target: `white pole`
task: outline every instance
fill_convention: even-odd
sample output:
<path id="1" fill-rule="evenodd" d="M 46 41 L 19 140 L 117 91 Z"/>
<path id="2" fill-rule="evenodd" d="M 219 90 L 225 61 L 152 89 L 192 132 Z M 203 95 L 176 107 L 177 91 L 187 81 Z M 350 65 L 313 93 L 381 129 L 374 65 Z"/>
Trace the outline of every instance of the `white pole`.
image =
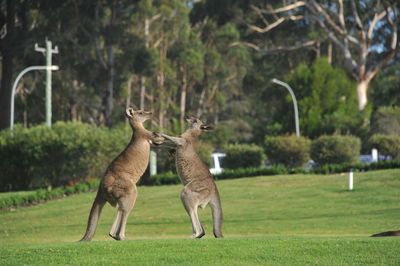
<path id="1" fill-rule="evenodd" d="M 348 187 L 350 191 L 353 190 L 353 172 L 351 169 L 349 173 L 349 178 Z"/>
<path id="2" fill-rule="evenodd" d="M 215 170 L 216 168 L 216 172 L 218 172 L 218 174 L 221 170 L 219 159 L 219 154 L 215 153 L 213 154 L 212 154 L 214 165 Z"/>
<path id="3" fill-rule="evenodd" d="M 56 45 L 54 50 L 52 47 L 52 42 L 46 38 L 46 48 L 40 48 L 36 42 L 35 47 L 35 51 L 42 52 L 46 57 L 46 66 L 48 67 L 46 70 L 46 119 L 46 123 L 50 128 L 51 126 L 52 109 L 51 104 L 51 93 L 52 95 L 51 86 L 52 80 L 51 76 L 52 74 L 51 70 L 52 62 L 52 54 L 58 54 L 58 48 Z"/>
<path id="4" fill-rule="evenodd" d="M 157 173 L 157 155 L 155 151 L 151 150 L 150 153 L 150 176 L 156 175 Z"/>
<path id="5" fill-rule="evenodd" d="M 372 162 L 377 162 L 378 160 L 378 150 L 375 148 L 373 148 L 372 151 Z"/>

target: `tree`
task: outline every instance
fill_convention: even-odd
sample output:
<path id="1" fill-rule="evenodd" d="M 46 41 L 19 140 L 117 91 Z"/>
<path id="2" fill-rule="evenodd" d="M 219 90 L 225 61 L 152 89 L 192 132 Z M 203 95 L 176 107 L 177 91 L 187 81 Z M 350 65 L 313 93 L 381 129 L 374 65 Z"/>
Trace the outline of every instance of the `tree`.
<path id="1" fill-rule="evenodd" d="M 275 9 L 271 6 L 267 4 L 263 7 L 252 6 L 259 18 L 260 25 L 249 25 L 249 28 L 259 33 L 265 33 L 271 31 L 280 25 L 287 21 L 315 21 L 325 33 L 327 38 L 343 53 L 345 67 L 357 83 L 358 105 L 359 110 L 364 110 L 367 104 L 367 96 L 369 84 L 379 71 L 384 68 L 389 61 L 395 56 L 398 45 L 398 33 L 399 15 L 396 1 L 368 1 L 370 0 L 358 1 L 353 0 L 347 1 L 340 0 L 332 1 L 325 1 L 308 0 L 306 1 L 285 1 L 285 5 Z M 317 38 L 296 46 L 300 47 L 312 45 L 316 42 L 322 42 Z M 255 49 L 261 49 L 258 45 Z"/>
<path id="2" fill-rule="evenodd" d="M 74 0 L 75 10 L 75 15 L 78 19 L 79 27 L 82 37 L 92 43 L 97 64 L 95 69 L 98 71 L 98 78 L 95 82 L 95 87 L 100 90 L 100 94 L 102 98 L 100 121 L 108 126 L 113 125 L 112 117 L 114 105 L 115 83 L 121 73 L 116 71 L 117 66 L 116 61 L 117 58 L 122 59 L 123 57 L 119 57 L 122 46 L 133 39 L 138 42 L 138 38 L 136 38 L 125 31 L 132 15 L 135 11 L 136 5 L 136 1 L 99 0 L 90 2 Z M 124 68 L 133 68 L 132 63 L 125 60 L 119 60 L 118 63 L 123 62 L 127 63 Z M 127 52 L 124 57 L 133 58 Z"/>
<path id="3" fill-rule="evenodd" d="M 2 65 L 1 70 L 0 99 L 0 130 L 9 127 L 10 118 L 11 92 L 13 79 L 13 75 L 15 70 L 16 58 L 22 55 L 25 47 L 20 44 L 25 43 L 29 38 L 29 31 L 35 28 L 34 26 L 30 27 L 29 25 L 34 25 L 33 21 L 35 18 L 29 14 L 32 8 L 37 4 L 36 1 L 23 1 L 7 0 L 0 3 L 0 45 L 1 61 Z"/>
<path id="4" fill-rule="evenodd" d="M 303 135 L 310 137 L 316 137 L 322 134 L 331 134 L 335 132 L 344 133 L 355 133 L 361 127 L 363 120 L 357 111 L 357 106 L 356 93 L 354 89 L 355 85 L 347 77 L 343 70 L 333 67 L 328 63 L 327 58 L 322 57 L 313 63 L 310 67 L 305 64 L 301 64 L 287 77 L 287 81 L 293 89 L 297 99 L 299 107 L 300 127 Z M 283 130 L 287 132 L 293 132 L 293 115 L 290 98 L 286 96 L 287 102 L 283 107 L 283 110 L 277 114 L 275 121 L 283 121 Z"/>
<path id="5" fill-rule="evenodd" d="M 372 84 L 372 90 L 371 97 L 374 104 L 374 108 L 377 108 L 381 106 L 400 106 L 400 63 L 388 67 L 379 73 L 375 79 Z"/>

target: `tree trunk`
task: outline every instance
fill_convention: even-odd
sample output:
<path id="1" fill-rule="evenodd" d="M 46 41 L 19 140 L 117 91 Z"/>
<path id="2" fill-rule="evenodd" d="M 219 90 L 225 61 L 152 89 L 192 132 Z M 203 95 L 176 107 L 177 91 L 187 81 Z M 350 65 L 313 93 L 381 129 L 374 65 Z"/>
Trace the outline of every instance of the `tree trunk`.
<path id="1" fill-rule="evenodd" d="M 127 98 L 125 104 L 125 109 L 128 109 L 131 105 L 131 99 L 133 84 L 133 77 L 131 76 L 128 80 L 127 85 L 128 89 L 128 93 Z M 125 121 L 125 123 L 128 127 L 129 123 L 129 120 L 126 116 Z"/>
<path id="2" fill-rule="evenodd" d="M 158 86 L 160 91 L 159 98 L 159 127 L 162 131 L 164 127 L 164 116 L 166 101 L 165 97 L 164 84 L 165 79 L 163 70 L 162 67 L 159 73 L 158 84 Z"/>
<path id="3" fill-rule="evenodd" d="M 204 102 L 206 90 L 206 88 L 203 88 L 201 92 L 199 101 L 197 110 L 196 115 L 197 118 L 200 118 L 203 112 L 204 108 Z"/>
<path id="4" fill-rule="evenodd" d="M 2 64 L 2 76 L 0 92 L 0 130 L 8 128 L 10 125 L 10 113 L 11 103 L 12 83 L 13 61 L 13 57 L 12 53 L 5 52 L 7 53 L 3 53 Z"/>
<path id="5" fill-rule="evenodd" d="M 367 96 L 367 94 L 369 82 L 368 80 L 359 80 L 361 81 L 357 82 L 358 103 L 358 107 L 360 111 L 364 110 L 366 106 L 368 101 Z"/>
<path id="6" fill-rule="evenodd" d="M 140 91 L 140 103 L 139 108 L 142 110 L 144 110 L 145 106 L 145 101 L 146 87 L 145 82 L 146 80 L 144 76 L 141 76 L 140 79 L 141 86 Z"/>
<path id="7" fill-rule="evenodd" d="M 71 102 L 71 107 L 70 112 L 71 120 L 75 122 L 78 121 L 79 121 L 78 116 L 78 109 L 79 103 L 78 105 L 77 95 L 79 95 L 79 89 L 80 91 L 79 85 L 79 81 L 75 79 L 72 82 L 72 86 L 75 91 L 74 92 L 72 95 Z"/>
<path id="8" fill-rule="evenodd" d="M 6 9 L 7 13 L 5 22 L 7 26 L 7 34 L 3 40 L 1 40 L 1 47 L 2 65 L 1 69 L 2 73 L 1 77 L 0 94 L 0 130 L 10 127 L 10 115 L 12 86 L 13 64 L 14 53 L 13 51 L 14 47 L 11 43 L 11 39 L 14 35 L 15 17 L 15 1 L 11 0 L 6 0 Z"/>
<path id="9" fill-rule="evenodd" d="M 140 109 L 144 111 L 145 105 L 146 85 L 145 82 L 146 82 L 146 78 L 143 76 L 141 76 L 140 80 L 141 84 L 140 97 Z M 146 18 L 144 22 L 144 31 L 145 43 L 145 47 L 148 48 L 149 46 L 149 33 L 150 23 L 149 19 Z"/>
<path id="10" fill-rule="evenodd" d="M 187 81 L 186 72 L 187 71 L 183 70 L 183 75 L 182 86 L 180 102 L 180 125 L 182 133 L 184 129 L 184 121 L 186 109 L 186 103 L 187 85 Z"/>
<path id="11" fill-rule="evenodd" d="M 327 51 L 328 63 L 331 64 L 332 64 L 332 59 L 333 51 L 332 42 L 329 42 L 328 45 Z"/>
<path id="12" fill-rule="evenodd" d="M 106 92 L 103 101 L 103 103 L 105 107 L 104 115 L 105 119 L 105 123 L 107 127 L 111 127 L 112 125 L 112 121 L 113 101 L 113 97 L 114 75 L 114 50 L 111 44 L 108 50 L 108 72 L 109 76 L 108 78 Z"/>

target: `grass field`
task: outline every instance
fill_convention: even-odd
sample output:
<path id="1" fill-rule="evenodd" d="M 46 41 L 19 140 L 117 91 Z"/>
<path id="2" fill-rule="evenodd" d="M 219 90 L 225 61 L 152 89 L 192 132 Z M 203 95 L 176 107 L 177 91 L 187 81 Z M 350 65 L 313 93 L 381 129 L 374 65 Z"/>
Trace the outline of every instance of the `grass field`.
<path id="1" fill-rule="evenodd" d="M 107 205 L 102 214 L 96 235 L 91 243 L 77 243 L 84 233 L 89 210 L 95 193 L 87 193 L 49 202 L 39 205 L 0 212 L 0 265 L 33 264 L 138 264 L 253 265 L 259 264 L 276 265 L 316 264 L 323 265 L 354 264 L 400 265 L 400 238 L 369 238 L 371 234 L 389 230 L 400 230 L 400 169 L 355 173 L 355 191 L 346 191 L 347 175 L 306 175 L 272 176 L 218 181 L 224 212 L 224 239 L 213 239 L 210 209 L 200 210 L 200 217 L 207 234 L 202 240 L 185 239 L 191 234 L 191 225 L 179 199 L 180 186 L 139 187 L 139 196 L 135 207 L 128 220 L 127 235 L 133 241 L 117 242 L 107 236 L 116 210 Z"/>

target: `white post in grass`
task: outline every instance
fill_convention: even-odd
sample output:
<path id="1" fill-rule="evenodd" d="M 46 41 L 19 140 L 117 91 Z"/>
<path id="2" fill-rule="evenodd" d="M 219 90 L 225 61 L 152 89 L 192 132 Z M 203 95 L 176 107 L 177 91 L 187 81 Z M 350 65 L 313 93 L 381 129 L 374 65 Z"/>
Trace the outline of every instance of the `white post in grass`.
<path id="1" fill-rule="evenodd" d="M 372 148 L 372 162 L 377 162 L 378 160 L 378 150 L 374 148 L 373 150 Z"/>
<path id="2" fill-rule="evenodd" d="M 150 153 L 150 176 L 156 175 L 157 173 L 157 155 L 155 151 L 151 150 Z"/>
<path id="3" fill-rule="evenodd" d="M 353 170 L 351 169 L 349 173 L 349 176 L 348 187 L 351 192 L 353 189 Z"/>

